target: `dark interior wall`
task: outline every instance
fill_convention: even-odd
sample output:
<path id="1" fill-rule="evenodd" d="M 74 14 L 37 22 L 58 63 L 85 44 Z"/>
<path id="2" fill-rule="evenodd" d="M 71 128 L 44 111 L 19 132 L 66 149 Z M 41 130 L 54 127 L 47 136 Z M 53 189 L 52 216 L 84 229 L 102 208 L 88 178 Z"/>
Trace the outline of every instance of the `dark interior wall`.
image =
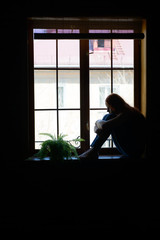
<path id="1" fill-rule="evenodd" d="M 3 149 L 4 160 L 8 162 L 20 161 L 25 155 L 27 151 L 28 112 L 28 97 L 27 93 L 28 89 L 27 82 L 27 36 L 26 19 L 21 18 L 19 19 L 13 18 L 9 17 L 3 19 L 2 27 L 1 48 L 2 46 L 1 55 L 1 69 L 3 78 L 1 78 L 2 83 L 1 88 L 1 92 L 3 95 L 1 100 L 3 111 L 3 120 L 4 122 L 2 126 L 3 144 L 4 144 Z"/>
<path id="2" fill-rule="evenodd" d="M 38 226 L 47 221 L 47 217 L 55 218 L 55 230 L 62 219 L 63 215 L 68 216 L 77 216 L 76 221 L 82 215 L 83 223 L 89 220 L 101 222 L 101 220 L 108 221 L 109 225 L 111 224 L 110 216 L 114 218 L 118 223 L 122 221 L 121 217 L 117 218 L 125 208 L 124 217 L 131 215 L 131 219 L 136 223 L 142 216 L 142 221 L 150 222 L 152 220 L 159 219 L 159 188 L 159 141 L 160 137 L 159 124 L 159 118 L 160 114 L 159 103 L 159 39 L 157 35 L 159 20 L 158 6 L 152 6 L 150 1 L 149 9 L 146 5 L 140 5 L 137 3 L 128 1 L 127 5 L 120 0 L 118 4 L 113 1 L 108 1 L 96 2 L 83 1 L 69 5 L 68 1 L 64 3 L 60 2 L 58 5 L 53 1 L 46 1 L 41 4 L 27 1 L 23 1 L 7 5 L 9 2 L 0 9 L 0 38 L 1 102 L 2 109 L 1 122 L 1 164 L 7 164 L 8 168 L 1 168 L 1 205 L 2 209 L 0 219 L 4 226 L 15 227 L 16 223 L 27 227 L 31 224 L 35 225 L 35 218 Z M 124 164 L 124 170 L 121 172 L 122 165 L 104 162 L 104 166 L 92 163 L 80 168 L 72 166 L 71 171 L 69 167 L 58 171 L 48 165 L 32 165 L 25 164 L 23 170 L 20 165 L 28 155 L 29 127 L 29 98 L 27 68 L 27 18 L 34 16 L 41 17 L 88 16 L 115 17 L 122 16 L 145 17 L 147 21 L 147 100 L 148 143 L 147 148 L 149 165 L 137 161 L 133 163 L 128 167 L 128 163 Z M 73 181 L 67 176 L 71 173 Z M 45 235 L 50 227 L 46 227 Z M 86 212 L 89 216 L 85 216 Z M 47 223 L 51 226 L 51 222 Z M 134 228 L 131 232 L 135 232 Z M 51 227 L 52 235 L 53 231 Z"/>
<path id="3" fill-rule="evenodd" d="M 159 82 L 159 46 L 158 39 L 155 34 L 158 22 L 158 15 L 156 15 L 156 8 L 152 7 L 148 8 L 144 5 L 137 8 L 136 4 L 131 7 L 130 4 L 126 5 L 122 3 L 115 4 L 107 1 L 102 2 L 97 6 L 87 1 L 87 3 L 81 2 L 73 6 L 68 3 L 64 3 L 63 6 L 54 2 L 44 5 L 36 5 L 25 2 L 12 7 L 10 9 L 6 8 L 2 14 L 0 19 L 1 23 L 1 72 L 3 77 L 1 77 L 1 102 L 3 111 L 2 120 L 2 128 L 3 148 L 4 162 L 22 162 L 28 155 L 28 145 L 29 111 L 28 100 L 29 102 L 27 71 L 27 18 L 34 16 L 42 17 L 47 16 L 51 17 L 58 16 L 64 17 L 65 16 L 95 16 L 99 17 L 118 16 L 124 16 L 143 17 L 147 19 L 147 99 L 148 139 L 148 152 L 149 156 L 158 155 L 158 140 L 160 137 L 158 118 L 160 114 L 159 107 L 159 92 L 158 88 Z"/>
<path id="4" fill-rule="evenodd" d="M 159 20 L 156 10 L 152 12 L 148 12 L 148 16 L 147 29 L 148 32 L 147 37 L 147 116 L 148 126 L 147 130 L 148 134 L 148 155 L 153 162 L 155 161 L 158 165 L 159 163 L 159 142 L 160 132 L 159 121 L 160 111 L 159 90 L 160 85 L 159 82 L 159 65 L 160 61 L 159 58 L 160 50 L 158 46 L 159 45 L 158 32 L 157 33 L 158 28 Z"/>

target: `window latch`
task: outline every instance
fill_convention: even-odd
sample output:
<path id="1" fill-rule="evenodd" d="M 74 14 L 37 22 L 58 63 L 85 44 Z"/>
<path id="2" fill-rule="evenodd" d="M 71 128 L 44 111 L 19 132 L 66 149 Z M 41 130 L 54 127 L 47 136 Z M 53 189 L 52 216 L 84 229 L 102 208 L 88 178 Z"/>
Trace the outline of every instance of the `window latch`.
<path id="1" fill-rule="evenodd" d="M 90 130 L 89 127 L 89 123 L 87 121 L 86 125 L 86 129 L 89 131 Z"/>

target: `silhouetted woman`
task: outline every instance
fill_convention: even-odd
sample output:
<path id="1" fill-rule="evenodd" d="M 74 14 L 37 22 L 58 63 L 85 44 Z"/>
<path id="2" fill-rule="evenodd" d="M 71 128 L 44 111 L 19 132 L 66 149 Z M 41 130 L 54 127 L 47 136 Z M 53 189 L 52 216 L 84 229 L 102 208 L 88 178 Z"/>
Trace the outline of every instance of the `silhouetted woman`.
<path id="1" fill-rule="evenodd" d="M 108 96 L 105 101 L 107 109 L 109 113 L 104 116 L 102 120 L 97 120 L 95 124 L 94 131 L 97 135 L 91 145 L 91 148 L 87 151 L 79 156 L 81 160 L 85 158 L 88 159 L 93 159 L 98 158 L 99 151 L 101 147 L 110 135 L 111 134 L 114 143 L 116 147 L 121 154 L 125 156 L 134 157 L 140 157 L 144 153 L 145 147 L 145 118 L 140 112 L 140 111 L 126 103 L 123 98 L 118 95 L 113 93 Z"/>

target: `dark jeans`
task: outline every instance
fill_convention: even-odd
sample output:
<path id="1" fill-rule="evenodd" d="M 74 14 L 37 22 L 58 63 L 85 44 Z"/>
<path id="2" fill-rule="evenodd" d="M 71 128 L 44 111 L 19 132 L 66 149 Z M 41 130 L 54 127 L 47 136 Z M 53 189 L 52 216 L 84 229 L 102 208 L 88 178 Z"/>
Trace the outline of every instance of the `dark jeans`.
<path id="1" fill-rule="evenodd" d="M 91 147 L 93 147 L 97 149 L 97 151 L 99 151 L 101 147 L 111 134 L 114 143 L 116 147 L 120 153 L 126 156 L 138 156 L 142 154 L 143 150 L 141 146 L 136 146 L 137 140 L 137 136 L 131 125 L 129 121 L 123 125 L 114 129 L 111 130 L 109 129 L 99 136 L 97 135 L 93 141 L 91 145 Z M 103 120 L 107 121 L 108 120 L 113 119 L 116 115 L 112 113 L 108 114 L 106 114 L 103 118 Z"/>

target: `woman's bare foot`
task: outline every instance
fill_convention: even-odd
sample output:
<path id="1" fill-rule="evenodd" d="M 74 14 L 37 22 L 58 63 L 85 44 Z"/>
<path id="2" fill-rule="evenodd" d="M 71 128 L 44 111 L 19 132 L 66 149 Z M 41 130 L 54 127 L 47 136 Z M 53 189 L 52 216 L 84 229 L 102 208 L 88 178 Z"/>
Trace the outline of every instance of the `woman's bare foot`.
<path id="1" fill-rule="evenodd" d="M 86 160 L 84 159 L 89 160 L 93 160 L 98 159 L 99 153 L 98 155 L 98 151 L 93 148 L 91 148 L 77 157 L 81 158 L 79 159 Z"/>

